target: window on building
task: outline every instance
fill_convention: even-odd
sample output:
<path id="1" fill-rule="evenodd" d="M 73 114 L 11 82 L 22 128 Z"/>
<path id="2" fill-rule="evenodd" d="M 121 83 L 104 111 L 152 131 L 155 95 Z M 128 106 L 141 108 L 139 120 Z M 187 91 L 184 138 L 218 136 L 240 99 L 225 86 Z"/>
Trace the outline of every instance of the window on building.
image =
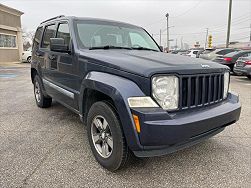
<path id="1" fill-rule="evenodd" d="M 53 38 L 55 34 L 55 25 L 48 25 L 50 26 L 46 26 L 45 29 L 44 35 L 43 37 L 42 48 L 49 48 L 50 40 L 50 38 Z"/>
<path id="2" fill-rule="evenodd" d="M 0 48 L 15 48 L 17 47 L 16 40 L 16 36 L 12 35 L 0 34 Z"/>

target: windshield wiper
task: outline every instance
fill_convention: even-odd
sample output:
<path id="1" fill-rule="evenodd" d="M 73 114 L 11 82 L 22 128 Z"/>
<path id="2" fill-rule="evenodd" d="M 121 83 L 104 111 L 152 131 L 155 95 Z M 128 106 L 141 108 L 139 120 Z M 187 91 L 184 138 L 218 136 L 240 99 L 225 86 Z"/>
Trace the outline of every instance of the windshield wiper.
<path id="1" fill-rule="evenodd" d="M 146 50 L 159 52 L 159 51 L 154 49 L 143 47 L 132 47 L 132 49 L 139 50 Z"/>
<path id="2" fill-rule="evenodd" d="M 109 45 L 105 45 L 107 46 L 102 46 L 90 47 L 89 50 L 104 49 L 126 49 L 131 50 L 132 48 L 127 47 L 115 46 Z"/>

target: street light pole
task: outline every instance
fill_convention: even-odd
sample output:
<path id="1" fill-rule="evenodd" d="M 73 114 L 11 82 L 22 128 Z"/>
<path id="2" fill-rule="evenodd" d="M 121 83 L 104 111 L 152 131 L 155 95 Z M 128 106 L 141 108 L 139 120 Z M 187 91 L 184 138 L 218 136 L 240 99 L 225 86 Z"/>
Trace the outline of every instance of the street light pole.
<path id="1" fill-rule="evenodd" d="M 169 19 L 168 21 L 169 16 L 168 12 L 166 15 L 167 21 L 167 49 L 166 47 L 167 51 L 168 53 L 169 51 L 169 24 L 168 23 Z"/>
<path id="2" fill-rule="evenodd" d="M 231 23 L 231 19 L 232 7 L 232 0 L 229 0 L 229 5 L 228 20 L 228 28 L 227 33 L 226 48 L 230 47 L 229 46 L 230 34 Z"/>

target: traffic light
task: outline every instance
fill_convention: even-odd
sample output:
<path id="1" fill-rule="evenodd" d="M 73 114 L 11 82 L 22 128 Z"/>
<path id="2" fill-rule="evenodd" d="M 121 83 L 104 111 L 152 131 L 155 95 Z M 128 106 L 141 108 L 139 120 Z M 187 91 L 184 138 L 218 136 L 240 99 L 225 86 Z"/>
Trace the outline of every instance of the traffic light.
<path id="1" fill-rule="evenodd" d="M 212 35 L 209 35 L 208 38 L 208 48 L 212 48 Z"/>

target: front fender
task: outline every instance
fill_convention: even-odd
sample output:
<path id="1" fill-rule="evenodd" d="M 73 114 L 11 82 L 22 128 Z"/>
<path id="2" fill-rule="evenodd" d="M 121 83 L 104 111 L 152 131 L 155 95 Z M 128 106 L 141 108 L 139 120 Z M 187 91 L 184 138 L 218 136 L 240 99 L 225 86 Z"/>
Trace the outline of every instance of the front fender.
<path id="1" fill-rule="evenodd" d="M 116 108 L 119 115 L 122 126 L 128 145 L 131 150 L 135 150 L 142 149 L 142 147 L 139 141 L 139 138 L 135 128 L 130 108 L 127 101 L 128 98 L 134 96 L 145 96 L 145 95 L 136 84 L 132 81 L 125 78 L 113 75 L 107 73 L 97 72 L 89 72 L 83 80 L 81 85 L 79 105 L 80 109 L 80 114 L 83 114 L 83 104 L 82 100 L 84 96 L 85 89 L 92 89 L 100 92 L 112 98 Z"/>

